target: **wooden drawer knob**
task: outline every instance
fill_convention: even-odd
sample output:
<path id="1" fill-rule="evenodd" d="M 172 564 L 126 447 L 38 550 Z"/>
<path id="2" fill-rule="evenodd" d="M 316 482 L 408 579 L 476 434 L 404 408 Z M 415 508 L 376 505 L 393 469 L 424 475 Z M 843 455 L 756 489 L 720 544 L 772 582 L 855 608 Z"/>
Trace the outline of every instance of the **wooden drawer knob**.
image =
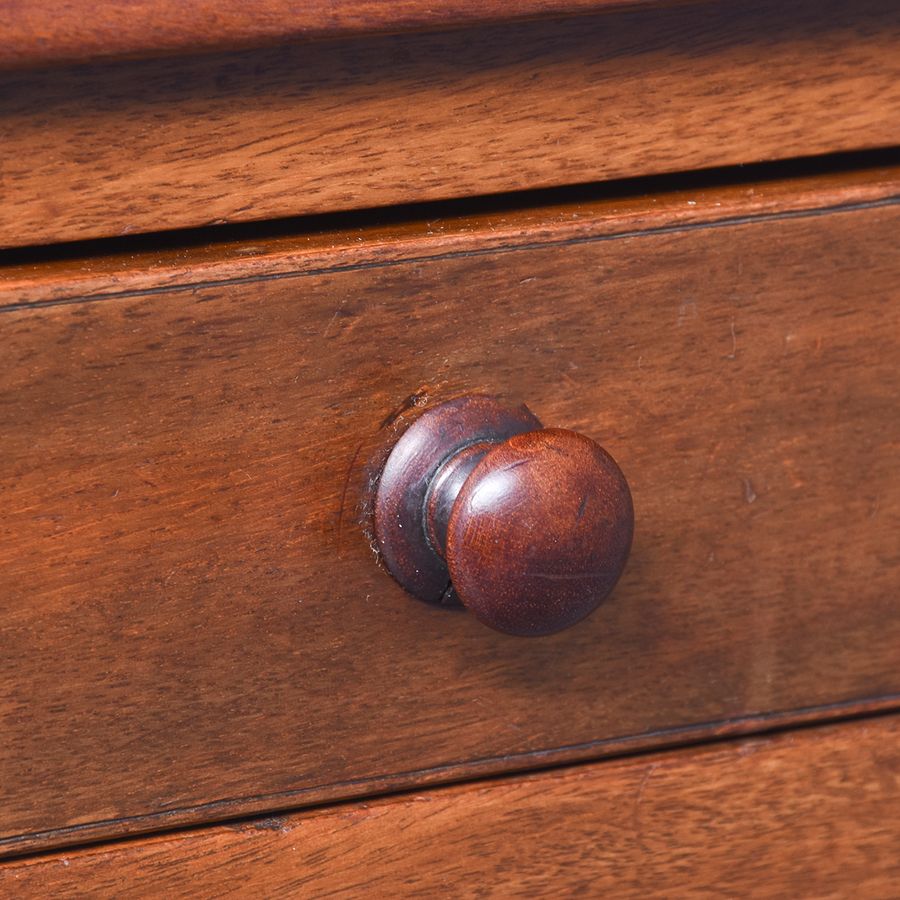
<path id="1" fill-rule="evenodd" d="M 612 590 L 624 567 L 632 541 L 634 512 L 628 484 L 614 459 L 591 439 L 566 429 L 544 429 L 527 407 L 511 410 L 487 396 L 466 396 L 425 411 L 397 441 L 381 473 L 375 498 L 375 532 L 378 545 L 390 573 L 413 595 L 430 602 L 446 602 L 452 591 L 479 620 L 496 630 L 517 635 L 545 635 L 567 628 L 589 615 Z"/>

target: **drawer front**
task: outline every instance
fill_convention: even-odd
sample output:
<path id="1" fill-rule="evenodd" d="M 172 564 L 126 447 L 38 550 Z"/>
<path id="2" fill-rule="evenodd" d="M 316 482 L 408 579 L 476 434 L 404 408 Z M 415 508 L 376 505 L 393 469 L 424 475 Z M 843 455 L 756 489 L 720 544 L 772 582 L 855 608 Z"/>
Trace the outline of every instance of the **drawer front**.
<path id="1" fill-rule="evenodd" d="M 838 898 L 894 896 L 900 875 L 900 833 L 895 812 L 900 801 L 900 728 L 894 717 L 753 739 L 700 750 L 678 751 L 376 801 L 8 863 L 0 866 L 0 885 L 17 897 L 115 897 L 225 895 L 237 884 L 257 895 L 348 895 L 453 896 L 611 896 L 620 897 L 725 896 Z"/>
<path id="2" fill-rule="evenodd" d="M 766 722 L 895 704 L 900 693 L 900 616 L 898 612 L 900 281 L 898 178 L 888 172 L 865 203 L 850 182 L 786 186 L 777 212 L 752 212 L 765 187 L 649 199 L 626 215 L 614 203 L 523 214 L 500 241 L 489 225 L 392 244 L 373 237 L 367 263 L 328 249 L 303 257 L 304 237 L 265 260 L 228 262 L 192 284 L 190 256 L 180 276 L 148 267 L 86 276 L 84 292 L 63 293 L 53 267 L 8 290 L 0 317 L 4 357 L 0 403 L 2 502 L 0 653 L 0 831 L 6 851 L 174 823 L 214 818 L 562 759 L 573 759 Z M 490 632 L 471 616 L 413 601 L 376 563 L 360 519 L 371 480 L 370 460 L 424 407 L 471 389 L 525 401 L 548 424 L 574 428 L 606 445 L 628 475 L 637 515 L 632 557 L 612 598 L 584 623 L 556 636 L 525 641 Z M 217 251 L 196 251 L 198 271 Z"/>
<path id="3" fill-rule="evenodd" d="M 4 192 L 0 210 L 0 247 L 54 242 L 545 187 L 900 144 L 900 9 L 893 0 L 807 0 L 791 3 L 721 0 L 607 13 L 593 18 L 508 24 L 473 30 L 368 38 L 341 44 L 317 43 L 234 54 L 74 67 L 0 75 L 0 140 Z"/>

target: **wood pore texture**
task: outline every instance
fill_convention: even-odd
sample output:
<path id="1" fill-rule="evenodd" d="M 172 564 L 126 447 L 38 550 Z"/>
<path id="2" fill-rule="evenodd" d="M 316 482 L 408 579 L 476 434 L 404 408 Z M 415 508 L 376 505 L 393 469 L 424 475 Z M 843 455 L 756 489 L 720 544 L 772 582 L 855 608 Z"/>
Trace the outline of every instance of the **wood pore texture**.
<path id="1" fill-rule="evenodd" d="M 149 57 L 168 53 L 226 49 L 306 39 L 429 28 L 451 28 L 474 23 L 601 11 L 623 7 L 660 6 L 675 0 L 443 0 L 438 4 L 417 0 L 313 0 L 256 0 L 249 4 L 240 0 L 193 0 L 188 5 L 177 0 L 97 0 L 89 5 L 71 0 L 0 0 L 0 70 L 122 57 Z"/>
<path id="2" fill-rule="evenodd" d="M 715 0 L 671 7 L 653 5 L 591 17 L 516 23 L 444 32 L 371 37 L 340 43 L 312 42 L 223 55 L 54 68 L 0 75 L 0 246 L 18 246 L 518 190 L 900 144 L 900 7 L 892 0 L 803 0 L 788 4 L 767 0 Z"/>
<path id="3" fill-rule="evenodd" d="M 0 887 L 14 897 L 113 897 L 278 896 L 552 896 L 657 897 L 886 898 L 895 896 L 900 876 L 900 727 L 894 717 L 683 751 L 677 751 L 381 800 L 1 864 Z"/>
<path id="4" fill-rule="evenodd" d="M 896 705 L 900 692 L 898 374 L 900 359 L 900 178 L 886 171 L 865 202 L 851 177 L 842 207 L 840 180 L 780 187 L 784 212 L 753 213 L 756 189 L 669 201 L 651 197 L 617 222 L 609 204 L 581 207 L 576 231 L 532 209 L 497 243 L 491 227 L 406 239 L 403 259 L 374 243 L 368 262 L 327 271 L 309 265 L 286 238 L 266 274 L 234 249 L 217 271 L 209 248 L 197 252 L 215 281 L 170 284 L 171 270 L 116 270 L 101 289 L 95 265 L 88 294 L 17 307 L 22 271 L 0 293 L 0 499 L 0 836 L 6 853 L 184 822 L 195 822 L 645 746 L 742 727 Z M 527 402 L 545 424 L 579 430 L 612 452 L 629 480 L 637 516 L 632 555 L 615 593 L 591 618 L 559 636 L 525 641 L 493 633 L 470 616 L 413 601 L 377 564 L 361 521 L 377 458 L 423 405 L 476 389 Z"/>

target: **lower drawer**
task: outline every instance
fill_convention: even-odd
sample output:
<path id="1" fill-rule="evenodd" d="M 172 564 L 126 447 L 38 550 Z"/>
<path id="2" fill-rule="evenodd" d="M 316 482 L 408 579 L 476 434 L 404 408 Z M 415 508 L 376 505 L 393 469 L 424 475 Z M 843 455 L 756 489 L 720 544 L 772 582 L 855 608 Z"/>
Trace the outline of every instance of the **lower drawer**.
<path id="1" fill-rule="evenodd" d="M 671 752 L 387 799 L 36 858 L 0 865 L 0 889 L 18 897 L 172 897 L 227 896 L 236 889 L 257 896 L 548 896 L 681 897 L 687 896 L 788 897 L 893 897 L 900 879 L 900 725 L 895 717 L 740 741 L 700 750 Z"/>
<path id="2" fill-rule="evenodd" d="M 203 248 L 157 256 L 64 261 L 35 270 L 6 269 L 0 289 L 0 492 L 0 846 L 9 853 L 125 832 L 207 820 L 643 747 L 766 724 L 897 705 L 900 692 L 900 453 L 900 252 L 900 178 L 895 170 L 835 178 L 595 202 L 497 215 Z M 370 458 L 424 405 L 473 389 L 524 400 L 547 424 L 574 428 L 600 441 L 617 457 L 631 484 L 637 521 L 631 560 L 613 597 L 582 625 L 552 637 L 525 641 L 490 632 L 471 617 L 414 601 L 377 565 L 359 517 L 372 476 Z"/>

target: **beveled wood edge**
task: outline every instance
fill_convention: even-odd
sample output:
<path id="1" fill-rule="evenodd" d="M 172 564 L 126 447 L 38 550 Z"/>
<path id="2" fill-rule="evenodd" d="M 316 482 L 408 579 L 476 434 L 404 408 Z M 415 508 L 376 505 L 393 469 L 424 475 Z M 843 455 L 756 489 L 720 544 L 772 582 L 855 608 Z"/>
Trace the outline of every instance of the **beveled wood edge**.
<path id="1" fill-rule="evenodd" d="M 167 831 L 181 827 L 223 823 L 260 815 L 303 810 L 329 803 L 376 797 L 433 786 L 447 785 L 489 776 L 499 776 L 558 766 L 627 756 L 640 753 L 672 749 L 754 734 L 765 734 L 805 725 L 824 725 L 866 716 L 900 712 L 900 693 L 882 696 L 666 729 L 654 732 L 502 757 L 450 763 L 442 766 L 326 785 L 300 790 L 239 799 L 225 798 L 214 802 L 152 814 L 92 822 L 56 829 L 0 838 L 0 861 L 68 847 Z"/>
<path id="2" fill-rule="evenodd" d="M 413 218 L 406 221 L 309 230 L 259 239 L 216 241 L 186 248 L 127 251 L 41 262 L 0 264 L 0 313 L 20 308 L 146 295 L 222 285 L 432 261 L 460 256 L 505 252 L 647 234 L 861 209 L 900 201 L 900 165 L 881 165 L 840 172 L 625 196 L 602 197 L 581 202 L 559 202 L 513 210 L 451 215 L 445 218 Z M 7 251 L 6 260 L 15 260 L 15 252 Z"/>
<path id="3" fill-rule="evenodd" d="M 262 0 L 252 4 L 237 0 L 202 0 L 187 5 L 176 0 L 97 0 L 88 16 L 80 5 L 64 0 L 9 0 L 3 6 L 5 15 L 0 27 L 0 72 L 73 64 L 246 49 L 289 42 L 349 38 L 363 35 L 466 27 L 549 17 L 560 17 L 671 5 L 698 0 L 479 0 L 446 0 L 438 5 L 416 0 L 394 0 L 390 4 L 376 0 L 309 0 L 300 4 L 291 0 Z"/>
<path id="4" fill-rule="evenodd" d="M 624 896 L 672 896 L 671 880 L 679 883 L 675 896 L 727 883 L 726 895 L 805 896 L 838 896 L 856 886 L 866 896 L 887 896 L 900 870 L 896 855 L 898 834 L 889 811 L 897 793 L 894 744 L 900 727 L 897 716 L 876 717 L 653 753 L 611 762 L 559 768 L 318 809 L 43 854 L 0 863 L 0 881 L 24 896 L 155 895 L 165 890 L 194 893 L 199 882 L 220 893 L 238 883 L 268 894 L 311 889 L 316 895 L 365 890 L 419 896 L 452 883 L 463 894 L 533 894 L 542 888 L 581 895 L 588 883 Z M 541 842 L 548 817 L 569 816 L 550 848 Z M 510 870 L 509 837 L 531 871 Z M 581 855 L 560 859 L 553 851 L 577 849 Z M 603 843 L 596 853 L 584 853 L 595 836 Z M 393 854 L 400 836 L 404 852 Z"/>
<path id="5" fill-rule="evenodd" d="M 898 792 L 896 741 L 900 730 L 898 716 L 876 716 L 853 721 L 648 754 L 612 762 L 566 767 L 301 812 L 55 852 L 0 863 L 0 884 L 15 886 L 15 896 L 163 896 L 166 892 L 193 897 L 199 883 L 211 894 L 231 893 L 235 884 L 262 894 L 415 896 L 444 895 L 449 884 L 459 896 L 572 895 L 659 897 L 706 895 L 713 883 L 724 896 L 892 896 L 900 868 L 896 850 L 900 837 L 891 814 Z M 566 818 L 548 837 L 546 822 Z"/>

